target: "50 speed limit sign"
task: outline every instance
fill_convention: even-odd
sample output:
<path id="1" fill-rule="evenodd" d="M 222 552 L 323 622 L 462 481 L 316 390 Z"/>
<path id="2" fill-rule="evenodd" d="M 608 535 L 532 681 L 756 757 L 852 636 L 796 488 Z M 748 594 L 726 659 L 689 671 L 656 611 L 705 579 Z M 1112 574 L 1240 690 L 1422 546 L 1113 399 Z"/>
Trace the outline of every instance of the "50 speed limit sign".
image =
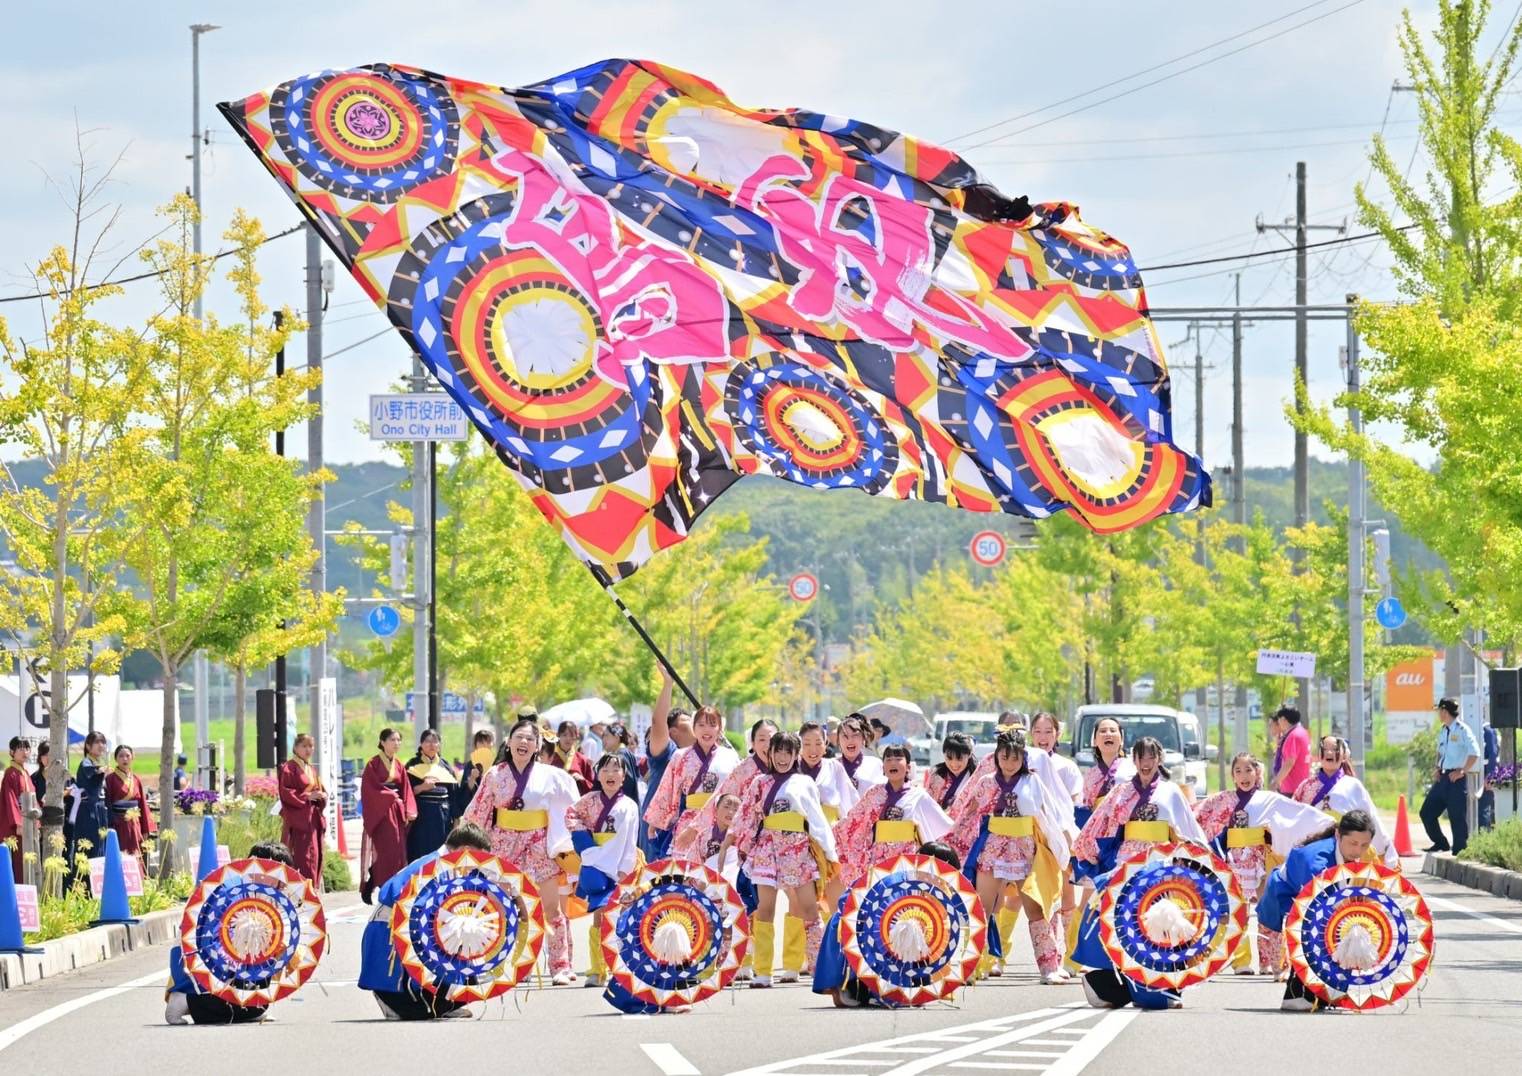
<path id="1" fill-rule="evenodd" d="M 984 530 L 973 536 L 969 546 L 970 554 L 976 563 L 985 567 L 995 567 L 1004 560 L 1007 552 L 1007 542 L 1000 533 L 990 530 Z"/>
<path id="2" fill-rule="evenodd" d="M 788 583 L 788 591 L 791 598 L 799 603 L 807 603 L 811 601 L 817 596 L 819 589 L 819 583 L 817 577 L 808 572 L 800 572 L 791 577 Z"/>

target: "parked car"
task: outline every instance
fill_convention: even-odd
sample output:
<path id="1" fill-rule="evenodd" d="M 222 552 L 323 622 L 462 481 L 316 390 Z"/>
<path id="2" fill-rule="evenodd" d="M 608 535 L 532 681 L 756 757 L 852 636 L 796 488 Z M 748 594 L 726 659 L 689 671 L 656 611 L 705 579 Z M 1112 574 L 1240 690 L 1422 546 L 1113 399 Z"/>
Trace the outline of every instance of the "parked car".
<path id="1" fill-rule="evenodd" d="M 998 714 L 985 712 L 953 711 L 935 715 L 933 722 L 933 732 L 929 737 L 916 738 L 910 742 L 911 754 L 915 763 L 922 766 L 931 765 L 940 761 L 940 747 L 946 736 L 953 732 L 963 732 L 973 739 L 975 761 L 993 752 L 995 744 Z"/>

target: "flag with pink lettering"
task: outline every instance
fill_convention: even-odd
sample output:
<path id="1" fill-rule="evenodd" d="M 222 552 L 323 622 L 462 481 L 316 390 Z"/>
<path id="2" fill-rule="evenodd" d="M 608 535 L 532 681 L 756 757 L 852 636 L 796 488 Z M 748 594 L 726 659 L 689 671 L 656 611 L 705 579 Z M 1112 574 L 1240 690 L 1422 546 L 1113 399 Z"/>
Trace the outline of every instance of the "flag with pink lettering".
<path id="1" fill-rule="evenodd" d="M 704 79 L 649 61 L 609 60 L 516 90 L 385 64 L 299 77 L 220 109 L 531 494 L 533 502 L 582 558 L 619 578 L 684 537 L 700 513 L 741 476 L 764 474 L 800 485 L 1042 518 L 1065 510 L 1099 533 L 1210 504 L 1210 476 L 1172 442 L 1169 379 L 1134 262 L 1127 247 L 1081 221 L 1075 205 L 1005 198 L 954 152 L 863 122 L 805 111 L 742 109 Z"/>

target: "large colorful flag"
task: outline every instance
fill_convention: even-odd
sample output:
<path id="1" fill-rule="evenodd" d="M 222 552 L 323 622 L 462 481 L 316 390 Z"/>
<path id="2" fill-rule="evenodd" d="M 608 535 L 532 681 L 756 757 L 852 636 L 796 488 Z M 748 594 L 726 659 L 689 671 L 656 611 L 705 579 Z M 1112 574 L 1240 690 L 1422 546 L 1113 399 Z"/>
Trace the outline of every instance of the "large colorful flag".
<path id="1" fill-rule="evenodd" d="M 741 109 L 705 80 L 649 61 L 610 60 L 515 90 L 385 64 L 300 77 L 220 108 L 521 481 L 540 510 L 582 558 L 622 578 L 659 550 L 681 541 L 704 508 L 741 476 L 766 473 L 798 484 L 1036 517 L 1067 510 L 1097 532 L 1115 531 L 1210 503 L 1209 475 L 1172 443 L 1168 374 L 1128 248 L 1080 221 L 1076 206 L 1004 198 L 955 153 L 870 124 L 812 112 Z"/>

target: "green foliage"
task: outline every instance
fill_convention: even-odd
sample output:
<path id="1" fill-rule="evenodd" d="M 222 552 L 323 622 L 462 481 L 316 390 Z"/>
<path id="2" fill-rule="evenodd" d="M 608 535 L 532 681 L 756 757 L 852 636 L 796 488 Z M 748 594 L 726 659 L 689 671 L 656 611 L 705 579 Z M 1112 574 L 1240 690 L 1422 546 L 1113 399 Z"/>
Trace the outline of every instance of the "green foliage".
<path id="1" fill-rule="evenodd" d="M 1406 14 L 1399 37 L 1420 112 L 1422 151 L 1432 165 L 1423 180 L 1410 183 L 1377 136 L 1372 164 L 1394 196 L 1394 208 L 1379 206 L 1361 186 L 1358 193 L 1362 222 L 1381 233 L 1395 255 L 1395 271 L 1405 303 L 1360 308 L 1356 322 L 1368 345 L 1367 376 L 1356 401 L 1368 419 L 1394 428 L 1392 441 L 1354 433 L 1323 410 L 1310 412 L 1304 427 L 1334 448 L 1367 460 L 1371 487 L 1410 532 L 1443 560 L 1444 571 L 1411 572 L 1399 582 L 1402 597 L 1433 634 L 1450 643 L 1466 628 L 1485 629 L 1490 644 L 1511 647 L 1522 637 L 1522 326 L 1522 192 L 1522 144 L 1496 124 L 1501 95 L 1516 73 L 1522 26 L 1513 27 L 1483 63 L 1478 57 L 1490 3 L 1443 0 L 1430 46 Z M 1436 462 L 1426 467 L 1407 455 L 1408 446 L 1421 446 Z"/>
<path id="2" fill-rule="evenodd" d="M 355 886 L 348 862 L 334 851 L 328 850 L 324 856 L 322 864 L 322 884 L 324 892 L 329 893 L 354 890 Z"/>
<path id="3" fill-rule="evenodd" d="M 201 648 L 251 661 L 294 633 L 327 631 L 341 608 L 342 594 L 304 605 L 297 600 L 302 574 L 315 556 L 304 533 L 305 511 L 327 475 L 301 473 L 299 462 L 273 454 L 272 435 L 311 414 L 304 397 L 319 375 L 305 370 L 274 378 L 268 357 L 291 329 L 264 329 L 254 257 L 265 236 L 257 223 L 239 214 L 226 236 L 237 248 L 231 277 L 240 299 L 240 321 L 223 323 L 213 316 L 197 320 L 193 307 L 205 287 L 211 264 L 190 252 L 190 234 L 197 210 L 185 195 L 166 207 L 169 235 L 144 252 L 143 260 L 160 277 L 165 306 L 141 335 L 147 363 L 140 424 L 122 433 L 125 464 L 118 481 L 131 492 L 130 514 L 144 524 L 143 533 L 125 551 L 124 562 L 136 578 L 136 607 L 128 625 L 129 638 L 151 652 L 162 670 L 165 703 L 160 759 L 160 788 L 170 788 L 177 715 L 174 705 L 180 666 Z M 161 828 L 171 828 L 173 797 L 163 797 Z M 299 623 L 291 632 L 276 629 L 282 617 Z"/>
<path id="4" fill-rule="evenodd" d="M 1458 855 L 1460 859 L 1482 863 L 1512 871 L 1522 871 L 1522 820 L 1508 819 L 1490 830 L 1480 830 L 1472 833 L 1464 851 Z"/>
<path id="5" fill-rule="evenodd" d="M 218 843 L 227 845 L 231 857 L 235 859 L 246 857 L 254 844 L 281 840 L 282 824 L 280 817 L 269 812 L 276 800 L 266 796 L 253 796 L 255 807 L 249 811 L 238 810 L 229 812 L 217 821 Z"/>

